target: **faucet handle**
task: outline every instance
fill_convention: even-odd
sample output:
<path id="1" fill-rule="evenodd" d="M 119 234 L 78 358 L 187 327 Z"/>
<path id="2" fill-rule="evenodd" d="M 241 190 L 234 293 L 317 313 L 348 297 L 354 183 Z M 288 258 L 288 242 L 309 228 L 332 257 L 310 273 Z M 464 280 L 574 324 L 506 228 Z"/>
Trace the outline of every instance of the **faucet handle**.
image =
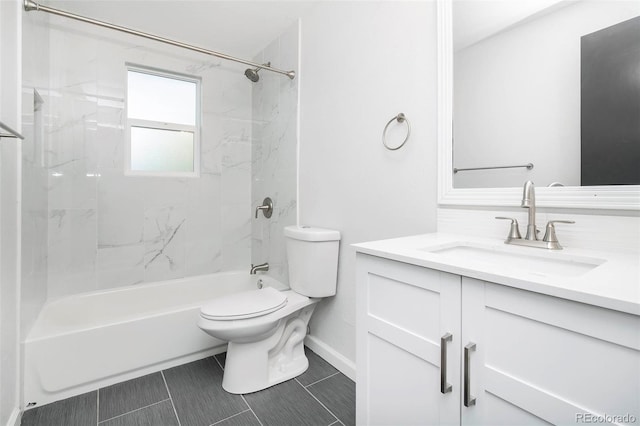
<path id="1" fill-rule="evenodd" d="M 256 207 L 255 212 L 255 218 L 258 218 L 258 214 L 261 210 L 266 218 L 271 218 L 273 211 L 273 203 L 270 197 L 266 197 L 263 201 L 263 205 Z"/>
<path id="2" fill-rule="evenodd" d="M 552 220 L 547 223 L 546 228 L 545 234 L 542 241 L 546 242 L 559 243 L 555 232 L 555 228 L 554 224 L 557 223 L 574 224 L 576 221 L 562 220 Z"/>
<path id="3" fill-rule="evenodd" d="M 505 217 L 495 217 L 495 219 L 510 220 L 511 224 L 509 234 L 507 238 L 507 240 L 517 239 L 521 239 L 522 238 L 519 230 L 518 222 L 515 218 Z"/>

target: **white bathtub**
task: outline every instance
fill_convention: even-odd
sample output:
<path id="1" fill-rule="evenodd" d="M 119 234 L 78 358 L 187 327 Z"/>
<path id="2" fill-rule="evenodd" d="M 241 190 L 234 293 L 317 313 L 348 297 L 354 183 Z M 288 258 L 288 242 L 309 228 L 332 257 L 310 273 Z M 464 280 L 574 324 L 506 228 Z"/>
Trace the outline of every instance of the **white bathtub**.
<path id="1" fill-rule="evenodd" d="M 197 327 L 200 306 L 208 300 L 225 294 L 257 288 L 257 280 L 261 279 L 266 286 L 285 289 L 284 285 L 266 276 L 249 275 L 246 271 L 233 271 L 119 288 L 111 290 L 80 294 L 52 301 L 45 305 L 24 344 L 24 406 L 34 402 L 38 406 L 215 354 L 225 351 L 226 342 L 211 337 Z"/>

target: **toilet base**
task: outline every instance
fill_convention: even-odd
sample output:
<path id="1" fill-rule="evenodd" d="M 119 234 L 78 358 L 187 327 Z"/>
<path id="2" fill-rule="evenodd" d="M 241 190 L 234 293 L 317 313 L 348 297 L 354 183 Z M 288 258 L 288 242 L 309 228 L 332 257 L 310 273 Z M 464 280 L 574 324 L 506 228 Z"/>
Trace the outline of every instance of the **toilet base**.
<path id="1" fill-rule="evenodd" d="M 223 389 L 232 394 L 244 394 L 259 391 L 293 378 L 301 374 L 307 370 L 309 364 L 304 351 L 304 339 L 306 335 L 308 323 L 317 303 L 313 303 L 280 320 L 276 327 L 276 331 L 268 337 L 260 341 L 247 343 L 229 342 L 228 346 L 222 385 Z"/>

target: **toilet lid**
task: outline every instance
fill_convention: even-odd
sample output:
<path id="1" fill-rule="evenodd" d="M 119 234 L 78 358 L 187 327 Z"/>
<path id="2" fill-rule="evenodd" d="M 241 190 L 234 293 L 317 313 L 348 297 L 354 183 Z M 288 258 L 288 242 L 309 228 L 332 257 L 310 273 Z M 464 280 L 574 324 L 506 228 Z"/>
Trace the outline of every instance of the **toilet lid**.
<path id="1" fill-rule="evenodd" d="M 265 288 L 235 293 L 217 298 L 210 301 L 201 308 L 201 316 L 208 319 L 217 320 L 234 320 L 251 318 L 267 314 L 275 311 L 285 306 L 287 302 L 287 298 L 285 294 L 271 287 L 263 287 Z"/>

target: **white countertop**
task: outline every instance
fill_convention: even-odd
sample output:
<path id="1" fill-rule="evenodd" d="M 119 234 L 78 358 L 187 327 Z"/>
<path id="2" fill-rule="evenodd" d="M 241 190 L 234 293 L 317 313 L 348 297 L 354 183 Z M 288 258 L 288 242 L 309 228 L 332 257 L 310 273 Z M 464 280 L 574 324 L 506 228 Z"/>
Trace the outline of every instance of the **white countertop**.
<path id="1" fill-rule="evenodd" d="M 640 257 L 638 253 L 623 253 L 571 248 L 554 250 L 508 245 L 501 240 L 440 233 L 434 233 L 355 244 L 356 252 L 376 256 L 490 282 L 567 299 L 633 314 L 640 315 Z M 523 267 L 515 266 L 517 262 L 504 261 L 511 256 L 516 260 L 536 260 L 570 266 L 576 265 L 579 272 L 559 273 Z M 454 252 L 447 253 L 445 249 L 457 246 L 477 247 L 489 255 L 481 258 L 470 255 L 461 255 Z M 489 260 L 492 252 L 499 254 L 495 261 Z M 584 271 L 579 270 L 582 265 L 586 266 Z"/>

